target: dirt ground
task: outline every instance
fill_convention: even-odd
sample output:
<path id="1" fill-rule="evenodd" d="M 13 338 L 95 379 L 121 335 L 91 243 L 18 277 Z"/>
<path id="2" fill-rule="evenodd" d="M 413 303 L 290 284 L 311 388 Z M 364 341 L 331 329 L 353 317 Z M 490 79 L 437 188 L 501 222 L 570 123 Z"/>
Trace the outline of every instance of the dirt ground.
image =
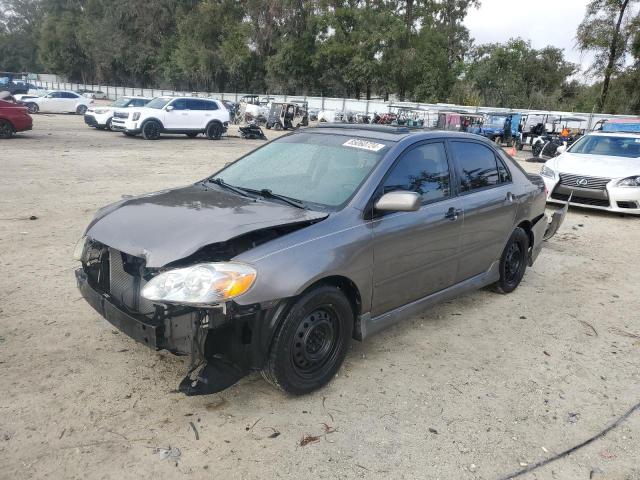
<path id="1" fill-rule="evenodd" d="M 354 342 L 342 370 L 329 386 L 308 397 L 293 398 L 276 391 L 254 373 L 220 394 L 188 398 L 174 391 L 187 369 L 187 359 L 151 351 L 116 331 L 81 299 L 74 281 L 72 249 L 97 208 L 129 194 L 138 194 L 196 181 L 262 142 L 230 137 L 217 142 L 176 136 L 152 142 L 88 128 L 79 115 L 36 115 L 34 130 L 0 144 L 0 465 L 0 479 L 103 479 L 180 478 L 268 479 L 272 478 L 499 479 L 575 445 L 600 431 L 640 400 L 639 253 L 640 219 L 572 208 L 560 233 L 550 241 L 518 290 L 509 296 L 483 290 L 437 306 L 364 342 Z M 640 479 L 640 410 L 613 431 L 569 456 L 520 477 L 526 479 Z M 540 164 L 521 162 L 528 171 L 539 171 Z M 316 436 L 316 441 L 300 447 L 305 435 Z M 178 448 L 166 459 L 168 448 Z"/>

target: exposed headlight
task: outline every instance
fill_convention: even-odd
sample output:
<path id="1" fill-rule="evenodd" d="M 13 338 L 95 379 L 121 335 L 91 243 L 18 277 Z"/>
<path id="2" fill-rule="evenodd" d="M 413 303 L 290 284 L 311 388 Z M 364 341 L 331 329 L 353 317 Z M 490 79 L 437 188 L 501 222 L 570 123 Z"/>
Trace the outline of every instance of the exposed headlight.
<path id="1" fill-rule="evenodd" d="M 149 300 L 164 303 L 174 303 L 198 306 L 204 306 L 219 303 L 233 298 L 243 294 L 253 285 L 257 274 L 256 270 L 247 265 L 236 263 L 203 263 L 184 268 L 171 270 L 161 273 L 149 281 L 142 290 L 142 296 Z"/>
<path id="2" fill-rule="evenodd" d="M 545 165 L 542 166 L 540 173 L 540 175 L 551 178 L 555 178 L 555 171 L 553 170 L 545 164 Z"/>
<path id="3" fill-rule="evenodd" d="M 73 259 L 77 261 L 82 261 L 84 257 L 85 250 L 87 241 L 87 236 L 84 236 L 80 239 L 79 239 L 75 246 L 73 253 Z"/>
<path id="4" fill-rule="evenodd" d="M 622 187 L 640 187 L 640 176 L 632 176 L 618 181 L 617 186 Z"/>
<path id="5" fill-rule="evenodd" d="M 97 108 L 93 111 L 97 114 L 105 114 L 109 112 L 109 109 L 103 108 Z"/>
<path id="6" fill-rule="evenodd" d="M 135 121 L 139 120 L 141 113 L 139 112 L 133 112 L 132 120 Z"/>

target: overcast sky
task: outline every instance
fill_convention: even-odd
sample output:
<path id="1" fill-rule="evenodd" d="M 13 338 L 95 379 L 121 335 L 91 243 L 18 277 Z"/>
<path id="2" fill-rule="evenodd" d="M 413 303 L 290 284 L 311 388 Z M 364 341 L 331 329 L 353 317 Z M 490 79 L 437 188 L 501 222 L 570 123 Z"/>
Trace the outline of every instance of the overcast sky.
<path id="1" fill-rule="evenodd" d="M 506 42 L 509 38 L 521 37 L 526 40 L 530 40 L 534 48 L 541 48 L 549 45 L 564 49 L 566 59 L 582 66 L 583 70 L 587 68 L 591 57 L 587 54 L 581 54 L 575 47 L 575 36 L 577 28 L 584 16 L 588 0 L 539 0 L 533 1 L 481 0 L 481 8 L 472 10 L 468 14 L 465 23 L 476 43 Z"/>

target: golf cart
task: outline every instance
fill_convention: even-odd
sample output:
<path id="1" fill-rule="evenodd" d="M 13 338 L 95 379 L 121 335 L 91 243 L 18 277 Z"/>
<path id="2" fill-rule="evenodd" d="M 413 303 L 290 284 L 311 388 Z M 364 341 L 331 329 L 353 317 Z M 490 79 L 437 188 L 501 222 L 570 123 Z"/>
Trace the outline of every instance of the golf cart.
<path id="1" fill-rule="evenodd" d="M 544 123 L 542 129 L 539 125 L 536 131 L 539 134 L 531 139 L 531 144 L 533 156 L 537 158 L 550 158 L 556 156 L 557 148 L 563 144 L 566 148 L 572 144 L 584 134 L 584 129 L 581 124 L 587 120 L 578 117 L 564 116 L 554 116 L 556 117 L 548 116 L 553 119 Z"/>
<path id="2" fill-rule="evenodd" d="M 462 112 L 440 112 L 438 115 L 438 119 L 436 127 L 439 129 L 454 131 L 458 131 L 467 132 L 482 119 L 481 115 Z"/>
<path id="3" fill-rule="evenodd" d="M 276 102 L 272 102 L 265 126 L 268 129 L 274 128 L 275 130 L 292 129 L 302 126 L 307 126 L 309 121 L 306 102 L 295 103 L 291 102 L 286 103 Z"/>

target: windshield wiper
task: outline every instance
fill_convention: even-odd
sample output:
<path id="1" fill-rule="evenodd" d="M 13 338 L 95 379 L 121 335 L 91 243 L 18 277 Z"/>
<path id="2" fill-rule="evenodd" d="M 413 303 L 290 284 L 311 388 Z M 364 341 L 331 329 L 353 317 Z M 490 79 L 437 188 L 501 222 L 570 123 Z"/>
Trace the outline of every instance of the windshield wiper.
<path id="1" fill-rule="evenodd" d="M 304 202 L 301 200 L 286 196 L 274 193 L 269 189 L 264 188 L 259 190 L 255 189 L 245 188 L 246 191 L 258 194 L 265 198 L 271 198 L 280 200 L 288 204 L 298 208 L 306 209 Z"/>
<path id="2" fill-rule="evenodd" d="M 236 187 L 227 183 L 221 178 L 210 178 L 206 181 L 217 185 L 232 191 L 242 196 L 250 198 L 255 198 L 247 193 L 247 190 Z"/>

